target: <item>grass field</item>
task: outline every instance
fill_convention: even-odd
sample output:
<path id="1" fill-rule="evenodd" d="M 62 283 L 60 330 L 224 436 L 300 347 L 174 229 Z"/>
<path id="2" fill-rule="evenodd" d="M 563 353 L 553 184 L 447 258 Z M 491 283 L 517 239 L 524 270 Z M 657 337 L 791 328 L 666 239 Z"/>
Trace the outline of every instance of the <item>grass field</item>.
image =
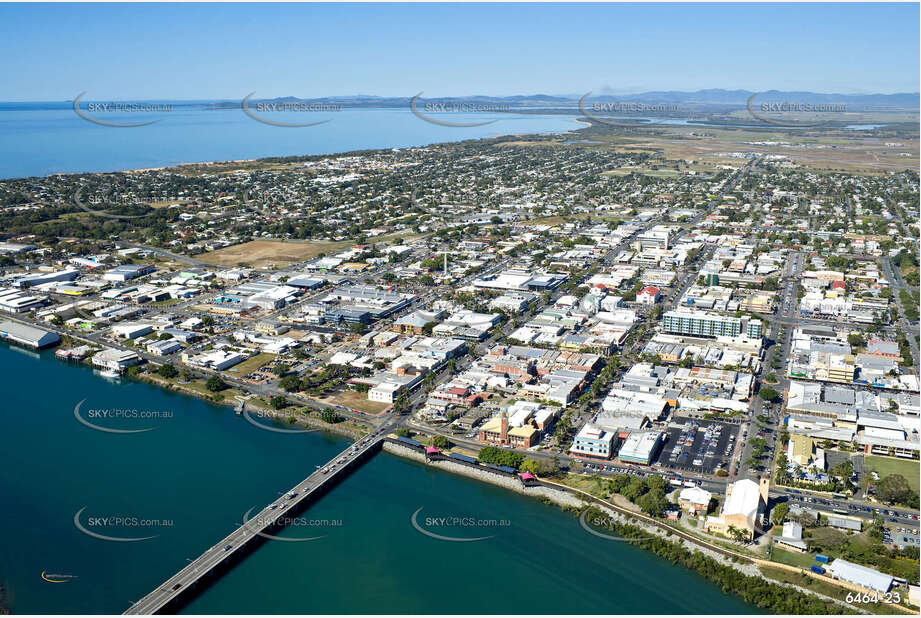
<path id="1" fill-rule="evenodd" d="M 249 358 L 238 364 L 224 371 L 235 374 L 235 377 L 241 377 L 249 373 L 271 361 L 275 358 L 275 355 L 266 353 L 259 353 L 254 356 Z"/>
<path id="2" fill-rule="evenodd" d="M 877 472 L 881 479 L 890 474 L 899 474 L 905 477 L 913 491 L 919 493 L 919 461 L 913 461 L 899 460 L 887 457 L 871 456 L 867 455 L 864 459 L 865 468 Z"/>
<path id="3" fill-rule="evenodd" d="M 241 264 L 245 264 L 250 267 L 259 267 L 274 264 L 278 269 L 291 264 L 313 258 L 320 254 L 339 250 L 354 244 L 349 241 L 311 241 L 295 242 L 260 240 L 255 240 L 250 242 L 221 249 L 196 256 L 196 258 L 216 266 L 231 267 Z"/>
<path id="4" fill-rule="evenodd" d="M 816 564 L 813 554 L 784 550 L 776 547 L 772 550 L 771 557 L 773 561 L 794 566 L 808 569 L 811 565 Z"/>

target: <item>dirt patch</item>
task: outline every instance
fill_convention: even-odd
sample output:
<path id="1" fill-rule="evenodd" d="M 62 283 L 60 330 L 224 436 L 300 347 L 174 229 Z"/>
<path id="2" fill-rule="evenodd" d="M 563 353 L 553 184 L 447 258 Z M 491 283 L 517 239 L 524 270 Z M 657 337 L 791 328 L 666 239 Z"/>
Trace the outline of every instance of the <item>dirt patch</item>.
<path id="1" fill-rule="evenodd" d="M 252 267 L 273 266 L 277 268 L 282 268 L 291 264 L 313 258 L 321 254 L 339 250 L 352 245 L 351 241 L 312 241 L 296 242 L 261 240 L 256 240 L 222 249 L 196 256 L 200 260 L 217 266 L 232 267 L 242 263 Z"/>

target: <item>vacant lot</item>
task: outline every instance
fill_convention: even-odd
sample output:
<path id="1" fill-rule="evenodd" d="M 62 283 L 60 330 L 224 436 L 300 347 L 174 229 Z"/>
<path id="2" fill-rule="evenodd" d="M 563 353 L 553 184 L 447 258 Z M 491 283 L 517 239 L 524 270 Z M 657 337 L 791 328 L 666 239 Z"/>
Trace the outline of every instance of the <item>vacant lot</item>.
<path id="1" fill-rule="evenodd" d="M 390 404 L 368 400 L 367 394 L 352 390 L 347 390 L 343 392 L 322 400 L 327 403 L 361 411 L 370 414 L 378 414 L 388 407 Z"/>
<path id="2" fill-rule="evenodd" d="M 261 367 L 275 358 L 275 355 L 266 353 L 259 353 L 226 370 L 235 374 L 239 377 L 247 374 Z"/>
<path id="3" fill-rule="evenodd" d="M 292 242 L 281 241 L 255 240 L 247 243 L 233 246 L 196 256 L 196 258 L 217 266 L 231 267 L 244 264 L 250 267 L 268 266 L 274 264 L 278 269 L 291 264 L 313 258 L 322 253 L 339 250 L 352 244 L 348 241 L 333 242 L 329 241 L 314 241 Z"/>
<path id="4" fill-rule="evenodd" d="M 910 487 L 917 493 L 919 492 L 919 461 L 908 461 L 876 456 L 865 456 L 864 461 L 865 468 L 877 472 L 881 479 L 888 475 L 895 474 L 899 474 L 905 477 Z"/>

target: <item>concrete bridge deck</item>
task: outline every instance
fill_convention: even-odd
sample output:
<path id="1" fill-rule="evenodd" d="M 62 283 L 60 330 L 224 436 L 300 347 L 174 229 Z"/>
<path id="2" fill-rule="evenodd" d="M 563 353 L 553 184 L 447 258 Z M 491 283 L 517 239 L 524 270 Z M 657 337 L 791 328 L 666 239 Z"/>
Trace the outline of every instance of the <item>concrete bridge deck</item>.
<path id="1" fill-rule="evenodd" d="M 304 503 L 347 474 L 352 467 L 366 456 L 378 452 L 388 429 L 380 429 L 375 433 L 361 439 L 338 454 L 326 464 L 318 467 L 317 471 L 293 487 L 272 503 L 261 510 L 223 539 L 211 547 L 154 590 L 133 604 L 124 614 L 155 614 L 172 604 L 201 580 L 213 572 L 216 567 L 235 558 L 239 559 L 249 544 L 258 539 L 281 520 L 298 510 Z"/>

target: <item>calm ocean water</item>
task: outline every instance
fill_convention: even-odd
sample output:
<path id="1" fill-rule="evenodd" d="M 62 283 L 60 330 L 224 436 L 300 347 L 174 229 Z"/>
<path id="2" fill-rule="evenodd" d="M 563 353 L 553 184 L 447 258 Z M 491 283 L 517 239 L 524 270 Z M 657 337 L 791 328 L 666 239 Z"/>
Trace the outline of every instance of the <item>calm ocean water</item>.
<path id="1" fill-rule="evenodd" d="M 495 120 L 492 124 L 474 127 L 448 127 L 430 123 L 418 118 L 407 108 L 363 108 L 326 112 L 257 112 L 255 105 L 251 106 L 253 113 L 272 121 L 303 123 L 329 120 L 324 124 L 308 127 L 281 127 L 264 124 L 249 117 L 240 108 L 213 110 L 197 106 L 174 106 L 172 111 L 156 113 L 103 112 L 87 113 L 106 122 L 134 123 L 158 120 L 155 124 L 131 128 L 102 126 L 81 118 L 66 104 L 20 104 L 0 103 L 0 179 L 61 173 L 109 171 L 167 166 L 180 163 L 333 153 L 362 149 L 419 146 L 435 143 L 522 133 L 561 132 L 581 128 L 573 116 L 484 113 L 455 113 L 433 114 L 434 119 L 457 123 L 475 123 Z"/>
<path id="2" fill-rule="evenodd" d="M 250 507 L 265 505 L 343 447 L 345 440 L 320 434 L 284 435 L 255 428 L 229 409 L 124 379 L 114 384 L 85 368 L 59 363 L 49 351 L 37 354 L 0 346 L 0 369 L 8 386 L 2 413 L 3 464 L 0 468 L 0 578 L 12 613 L 118 613 L 232 530 Z M 324 536 L 309 542 L 268 541 L 186 607 L 186 613 L 691 613 L 728 614 L 751 613 L 755 610 L 692 573 L 624 543 L 605 542 L 584 532 L 572 515 L 498 488 L 381 453 L 305 511 L 302 517 L 310 523 L 285 529 L 280 536 Z M 490 528 L 491 539 L 469 543 L 444 542 L 422 535 L 410 525 L 410 516 L 421 506 L 420 523 L 427 517 L 467 517 L 508 521 L 509 526 Z M 102 409 L 169 411 L 170 419 L 93 419 L 98 424 L 121 428 L 159 427 L 147 433 L 119 435 L 94 431 L 75 421 L 73 407 L 84 398 L 83 417 Z M 84 535 L 74 524 L 74 515 L 86 507 L 78 521 L 88 530 L 114 537 L 158 536 L 139 542 L 110 542 Z M 66 578 L 64 583 L 43 582 L 42 572 Z M 470 529 L 454 529 L 441 533 L 471 537 Z M 141 525 L 130 518 L 158 520 L 159 526 Z M 124 523 L 114 526 L 101 518 L 123 517 Z"/>

